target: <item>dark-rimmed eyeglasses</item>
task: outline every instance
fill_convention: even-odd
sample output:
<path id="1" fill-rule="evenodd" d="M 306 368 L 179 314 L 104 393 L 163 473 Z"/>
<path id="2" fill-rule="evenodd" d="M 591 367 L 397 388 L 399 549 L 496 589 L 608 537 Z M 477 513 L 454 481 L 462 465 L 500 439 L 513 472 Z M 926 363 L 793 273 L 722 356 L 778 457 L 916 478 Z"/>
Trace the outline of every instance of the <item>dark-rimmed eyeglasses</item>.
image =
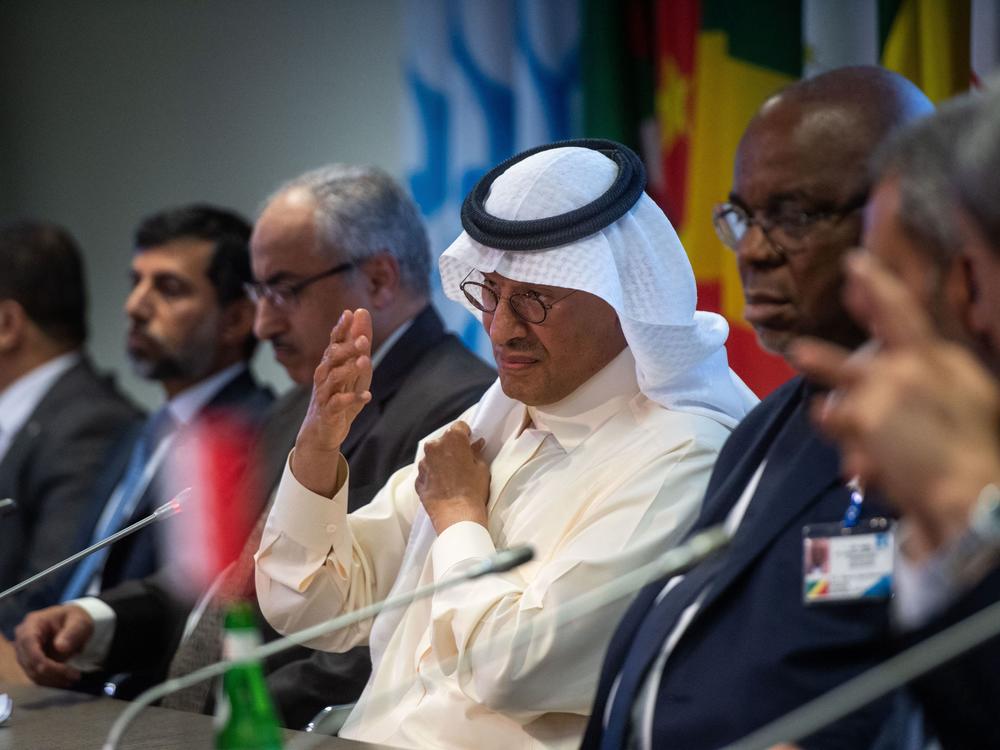
<path id="1" fill-rule="evenodd" d="M 822 210 L 805 210 L 786 208 L 771 212 L 749 210 L 740 204 L 733 202 L 718 204 L 713 211 L 713 224 L 717 235 L 724 245 L 735 251 L 752 225 L 756 224 L 773 247 L 782 255 L 793 255 L 805 249 L 805 241 L 813 230 L 824 222 L 836 223 L 864 206 L 867 200 L 867 192 L 855 196 L 840 207 Z"/>
<path id="2" fill-rule="evenodd" d="M 342 273 L 353 268 L 355 264 L 351 262 L 344 262 L 324 271 L 296 282 L 288 283 L 281 282 L 274 284 L 270 284 L 262 282 L 247 282 L 243 285 L 248 298 L 255 304 L 265 299 L 276 307 L 287 308 L 295 304 L 300 294 L 309 286 L 315 282 L 327 277 Z"/>
<path id="3" fill-rule="evenodd" d="M 513 314 L 524 322 L 531 324 L 542 324 L 546 319 L 549 311 L 552 307 L 577 291 L 573 290 L 562 297 L 550 303 L 544 302 L 539 293 L 532 290 L 517 292 L 508 296 L 502 296 L 494 289 L 486 284 L 469 280 L 467 275 L 465 280 L 460 284 L 460 288 L 471 305 L 482 312 L 490 314 L 495 312 L 501 300 L 507 301 Z"/>

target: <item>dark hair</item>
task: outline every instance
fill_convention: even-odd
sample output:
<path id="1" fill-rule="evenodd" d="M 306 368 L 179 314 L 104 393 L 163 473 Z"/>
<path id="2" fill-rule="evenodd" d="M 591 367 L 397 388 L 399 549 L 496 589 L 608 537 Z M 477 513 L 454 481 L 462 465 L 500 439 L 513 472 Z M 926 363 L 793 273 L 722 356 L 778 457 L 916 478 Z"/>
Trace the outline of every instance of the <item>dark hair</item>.
<path id="1" fill-rule="evenodd" d="M 246 219 L 232 211 L 206 204 L 191 204 L 158 212 L 143 219 L 135 230 L 133 248 L 137 253 L 181 239 L 198 239 L 213 242 L 214 248 L 207 274 L 216 291 L 220 306 L 245 298 L 244 284 L 252 280 L 249 251 L 249 242 L 253 227 Z M 245 357 L 251 357 L 257 344 L 256 337 L 249 335 L 244 348 Z"/>
<path id="2" fill-rule="evenodd" d="M 246 296 L 242 284 L 251 281 L 251 275 L 248 244 L 252 230 L 250 223 L 240 215 L 232 211 L 205 204 L 192 204 L 162 211 L 144 218 L 135 231 L 134 238 L 135 253 L 180 239 L 191 238 L 214 242 L 215 246 L 208 270 L 208 276 L 217 292 L 220 304 L 224 305 Z"/>
<path id="3" fill-rule="evenodd" d="M 0 227 L 0 298 L 12 299 L 20 304 L 29 318 L 49 337 L 61 344 L 80 346 L 86 339 L 86 296 L 81 252 L 75 240 L 65 229 L 53 224 L 27 220 L 13 222 Z"/>

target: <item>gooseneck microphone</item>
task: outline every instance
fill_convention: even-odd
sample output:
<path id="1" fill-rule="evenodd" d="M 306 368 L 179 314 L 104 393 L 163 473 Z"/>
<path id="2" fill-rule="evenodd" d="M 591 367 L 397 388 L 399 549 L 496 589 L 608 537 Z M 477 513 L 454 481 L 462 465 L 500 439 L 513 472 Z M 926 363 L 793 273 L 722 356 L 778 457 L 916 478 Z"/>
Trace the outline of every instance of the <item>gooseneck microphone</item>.
<path id="1" fill-rule="evenodd" d="M 112 726 L 102 750 L 115 750 L 128 727 L 144 707 L 168 694 L 222 674 L 233 665 L 260 660 L 309 640 L 351 625 L 373 616 L 386 609 L 401 607 L 471 579 L 511 569 L 532 559 L 534 553 L 530 547 L 516 547 L 501 551 L 455 576 L 376 603 L 263 645 L 240 659 L 217 662 L 178 678 L 172 679 L 148 689 L 131 702 Z M 727 547 L 731 538 L 720 524 L 697 534 L 646 564 L 632 570 L 609 583 L 595 587 L 553 612 L 537 619 L 540 624 L 558 620 L 570 621 L 589 614 L 634 592 L 651 581 L 682 573 Z M 323 722 L 319 721 L 312 732 L 291 746 L 300 748 L 321 742 Z M 528 629 L 510 645 L 513 649 L 530 641 L 532 629 Z M 380 702 L 390 706 L 398 698 L 398 694 L 377 696 Z M 492 643 L 482 643 L 472 648 L 471 653 L 485 653 Z M 457 665 L 457 656 L 444 663 Z"/>
<path id="2" fill-rule="evenodd" d="M 173 498 L 157 508 L 149 515 L 88 547 L 41 571 L 0 593 L 0 600 L 17 593 L 38 581 L 119 540 L 135 533 L 145 527 L 171 517 L 180 511 L 183 503 L 192 490 L 188 487 Z M 3 512 L 2 504 L 8 501 L 13 504 L 13 500 L 0 501 L 0 513 Z"/>
<path id="3" fill-rule="evenodd" d="M 528 644 L 536 631 L 551 624 L 564 625 L 589 615 L 618 600 L 630 595 L 652 581 L 665 579 L 687 572 L 703 561 L 719 553 L 729 545 L 730 537 L 722 524 L 692 535 L 689 539 L 641 566 L 634 569 L 612 581 L 592 589 L 550 612 L 537 618 L 533 627 L 521 631 L 511 640 L 510 649 L 518 649 Z M 339 711 L 322 713 L 315 718 L 309 734 L 298 738 L 288 746 L 288 750 L 307 750 L 323 741 L 325 727 L 346 717 Z M 366 702 L 366 711 L 377 713 L 383 709 L 393 707 L 410 688 L 408 683 L 374 696 Z M 494 638 L 474 645 L 461 658 L 475 661 L 494 647 Z M 440 668 L 446 672 L 454 670 L 457 666 L 460 656 L 456 655 L 441 662 Z M 493 637 L 499 639 L 505 636 L 501 633 Z"/>
<path id="4" fill-rule="evenodd" d="M 144 707 L 168 694 L 184 689 L 194 684 L 223 674 L 232 666 L 260 660 L 313 639 L 375 616 L 384 610 L 398 608 L 474 579 L 510 570 L 531 560 L 535 551 L 528 545 L 502 550 L 462 572 L 438 582 L 418 587 L 409 592 L 390 597 L 260 646 L 239 659 L 223 660 L 206 666 L 181 677 L 168 680 L 145 691 L 135 698 L 115 721 L 102 750 L 115 750 L 127 728 Z"/>

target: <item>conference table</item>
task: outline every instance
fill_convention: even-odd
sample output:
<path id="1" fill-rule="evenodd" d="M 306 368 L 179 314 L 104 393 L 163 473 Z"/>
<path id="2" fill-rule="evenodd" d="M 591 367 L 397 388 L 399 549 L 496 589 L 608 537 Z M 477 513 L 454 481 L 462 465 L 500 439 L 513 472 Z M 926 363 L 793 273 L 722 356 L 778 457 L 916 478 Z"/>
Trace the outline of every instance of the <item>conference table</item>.
<path id="1" fill-rule="evenodd" d="M 105 697 L 49 688 L 0 683 L 0 692 L 7 692 L 14 701 L 13 713 L 6 723 L 0 727 L 0 750 L 101 750 L 114 719 L 127 707 L 125 702 Z M 214 748 L 213 717 L 151 706 L 143 711 L 124 736 L 119 750 L 196 750 Z M 322 750 L 387 750 L 384 746 L 327 737 L 311 746 Z M 303 739 L 303 732 L 286 731 L 285 748 L 296 738 Z"/>

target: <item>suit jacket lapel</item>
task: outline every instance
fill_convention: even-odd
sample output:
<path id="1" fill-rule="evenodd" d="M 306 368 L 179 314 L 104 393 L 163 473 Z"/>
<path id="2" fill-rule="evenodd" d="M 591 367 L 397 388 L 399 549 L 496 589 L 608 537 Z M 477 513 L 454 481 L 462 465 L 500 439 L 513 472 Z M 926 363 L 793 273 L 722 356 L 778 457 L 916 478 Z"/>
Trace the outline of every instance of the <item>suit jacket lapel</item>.
<path id="1" fill-rule="evenodd" d="M 57 409 L 60 408 L 60 394 L 65 389 L 73 389 L 81 376 L 86 377 L 96 377 L 92 372 L 88 360 L 84 357 L 74 364 L 57 378 L 38 402 L 27 420 L 13 436 L 6 452 L 0 464 L 0 497 L 12 496 L 16 499 L 16 495 L 20 490 L 12 481 L 20 472 L 21 464 L 31 452 L 31 448 L 42 433 L 44 424 L 58 415 Z"/>
<path id="2" fill-rule="evenodd" d="M 392 397 L 420 358 L 446 335 L 442 321 L 432 307 L 428 306 L 414 318 L 410 326 L 395 343 L 374 371 L 371 387 L 372 401 L 364 407 L 352 425 L 350 431 L 341 448 L 342 453 L 349 458 L 354 449 L 378 422 L 385 403 Z"/>
<path id="3" fill-rule="evenodd" d="M 807 395 L 799 390 L 791 415 L 767 452 L 768 463 L 743 522 L 734 537 L 726 563 L 710 588 L 702 609 L 707 609 L 727 588 L 817 496 L 839 481 L 839 455 L 833 445 L 823 440 L 812 427 L 809 420 Z"/>
<path id="4" fill-rule="evenodd" d="M 734 446 L 742 450 L 741 456 L 718 485 L 712 488 L 706 496 L 703 507 L 692 533 L 723 522 L 744 491 L 750 480 L 788 420 L 790 413 L 800 404 L 803 385 L 790 391 L 783 403 L 776 405 L 771 415 L 762 426 L 746 436 L 736 435 L 742 445 Z M 727 444 L 727 448 L 733 448 Z"/>
<path id="5" fill-rule="evenodd" d="M 17 499 L 16 494 L 19 490 L 14 481 L 20 473 L 21 464 L 30 453 L 33 445 L 41 433 L 41 426 L 34 418 L 30 418 L 14 436 L 0 464 L 0 496 L 5 497 L 9 495 Z"/>

